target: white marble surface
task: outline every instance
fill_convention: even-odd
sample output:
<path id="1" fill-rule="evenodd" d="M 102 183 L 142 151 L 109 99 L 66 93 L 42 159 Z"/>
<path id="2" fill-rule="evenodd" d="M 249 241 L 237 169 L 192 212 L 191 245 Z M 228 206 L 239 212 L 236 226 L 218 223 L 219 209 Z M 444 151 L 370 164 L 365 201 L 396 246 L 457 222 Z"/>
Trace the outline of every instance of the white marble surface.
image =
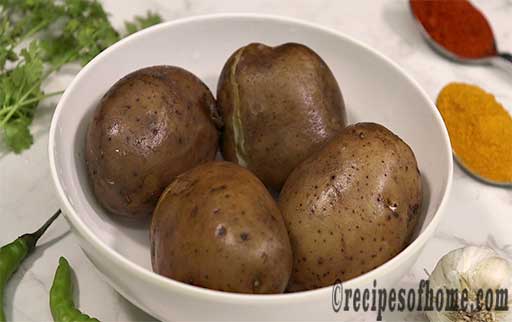
<path id="1" fill-rule="evenodd" d="M 321 24 L 335 29 L 370 45 L 395 61 L 414 77 L 434 100 L 441 87 L 452 80 L 477 84 L 492 92 L 511 109 L 512 105 L 512 73 L 488 67 L 455 65 L 440 58 L 427 47 L 416 30 L 405 1 L 389 0 L 341 1 L 337 0 L 297 1 L 254 0 L 250 1 L 230 0 L 185 0 L 179 1 L 151 0 L 104 0 L 105 7 L 112 13 L 112 20 L 116 26 L 121 26 L 123 20 L 149 9 L 159 12 L 168 20 L 194 15 L 224 12 L 256 12 L 290 16 Z M 8 285 L 6 292 L 6 313 L 10 321 L 51 321 L 48 303 L 48 293 L 59 256 L 65 255 L 74 266 L 79 286 L 79 304 L 82 309 L 106 321 L 150 321 L 155 320 L 127 302 L 103 281 L 80 250 L 65 221 L 60 220 L 43 239 L 41 247 L 24 264 Z M 444 219 L 434 239 L 430 241 L 410 274 L 403 279 L 400 286 L 414 286 L 425 274 L 424 270 L 432 270 L 438 259 L 449 250 L 465 245 L 487 245 L 501 250 L 505 255 L 512 257 L 512 190 L 486 186 L 470 178 L 456 165 L 453 188 Z M 38 111 L 33 128 L 36 141 L 31 149 L 20 155 L 8 154 L 0 141 L 0 245 L 15 239 L 21 233 L 35 229 L 59 206 L 50 176 L 47 151 L 48 129 L 55 102 L 47 102 Z M 509 21 L 512 10 L 512 0 L 474 1 L 490 17 L 500 49 L 512 51 L 512 26 Z M 77 70 L 71 68 L 49 82 L 48 88 L 64 88 Z M 389 319 L 407 321 L 427 321 L 423 314 L 410 314 L 404 317 Z"/>

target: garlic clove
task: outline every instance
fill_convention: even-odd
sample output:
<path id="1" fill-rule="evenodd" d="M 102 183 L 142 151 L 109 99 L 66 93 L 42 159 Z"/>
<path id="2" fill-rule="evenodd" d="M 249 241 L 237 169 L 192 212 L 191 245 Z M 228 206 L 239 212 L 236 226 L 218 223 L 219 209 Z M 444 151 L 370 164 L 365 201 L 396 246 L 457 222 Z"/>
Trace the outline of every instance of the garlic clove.
<path id="1" fill-rule="evenodd" d="M 483 289 L 495 289 L 507 287 L 511 285 L 512 265 L 506 260 L 500 257 L 494 256 L 481 261 L 475 266 L 471 275 L 471 283 L 474 288 Z"/>

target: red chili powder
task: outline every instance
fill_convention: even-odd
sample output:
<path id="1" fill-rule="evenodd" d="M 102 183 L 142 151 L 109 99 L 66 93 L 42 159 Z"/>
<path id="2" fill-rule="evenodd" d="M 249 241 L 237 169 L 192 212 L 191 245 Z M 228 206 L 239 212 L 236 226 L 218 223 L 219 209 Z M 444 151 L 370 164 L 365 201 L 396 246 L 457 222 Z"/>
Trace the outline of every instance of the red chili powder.
<path id="1" fill-rule="evenodd" d="M 413 13 L 417 18 L 431 37 L 439 44 L 446 49 L 459 56 L 467 58 L 478 58 L 495 55 L 496 50 L 493 33 L 490 25 L 484 15 L 467 0 L 410 0 L 411 9 Z"/>

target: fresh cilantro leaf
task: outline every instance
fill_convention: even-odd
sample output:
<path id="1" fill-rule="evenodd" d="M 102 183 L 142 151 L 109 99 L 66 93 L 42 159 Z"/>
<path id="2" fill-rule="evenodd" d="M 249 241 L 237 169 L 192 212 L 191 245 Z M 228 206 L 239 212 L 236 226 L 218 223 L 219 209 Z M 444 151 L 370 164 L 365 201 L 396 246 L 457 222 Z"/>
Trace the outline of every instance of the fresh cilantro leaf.
<path id="1" fill-rule="evenodd" d="M 2 13 L 0 17 L 0 70 L 3 70 L 5 68 L 5 64 L 9 61 L 13 61 L 17 60 L 17 56 L 12 45 L 14 41 L 13 38 L 14 28 L 5 13 Z"/>
<path id="2" fill-rule="evenodd" d="M 135 16 L 134 20 L 133 22 L 125 21 L 125 28 L 128 35 L 151 26 L 158 24 L 162 22 L 162 20 L 161 16 L 157 14 L 150 11 L 146 13 L 146 16 Z"/>
<path id="3" fill-rule="evenodd" d="M 74 61 L 78 55 L 74 38 L 67 35 L 59 35 L 61 36 L 49 37 L 40 40 L 41 47 L 43 52 L 42 57 L 44 61 L 52 66 L 56 69 L 65 64 Z"/>
<path id="4" fill-rule="evenodd" d="M 1 74 L 0 81 L 0 127 L 3 131 L 3 135 L 7 146 L 16 153 L 19 153 L 30 146 L 33 140 L 28 127 L 31 123 L 33 119 L 35 110 L 40 101 L 46 97 L 41 90 L 41 83 L 44 78 L 44 67 L 40 55 L 41 48 L 35 40 L 28 47 L 21 50 L 20 56 L 21 58 L 15 67 Z"/>
<path id="5" fill-rule="evenodd" d="M 6 145 L 13 151 L 16 153 L 20 153 L 24 150 L 29 148 L 33 143 L 33 138 L 29 130 L 30 122 L 26 119 L 20 118 L 6 124 L 3 128 L 3 134 Z"/>
<path id="6" fill-rule="evenodd" d="M 61 94 L 61 92 L 45 93 L 41 90 L 44 80 L 66 63 L 79 62 L 84 65 L 106 48 L 119 40 L 121 35 L 110 24 L 107 14 L 98 0 L 0 0 L 0 129 L 9 148 L 18 153 L 31 146 L 33 139 L 29 129 L 36 109 L 40 102 L 48 97 Z M 126 23 L 127 32 L 132 33 L 161 21 L 161 17 L 149 11 L 146 16 L 137 16 L 133 22 Z M 18 45 L 30 41 L 29 46 L 20 50 Z"/>

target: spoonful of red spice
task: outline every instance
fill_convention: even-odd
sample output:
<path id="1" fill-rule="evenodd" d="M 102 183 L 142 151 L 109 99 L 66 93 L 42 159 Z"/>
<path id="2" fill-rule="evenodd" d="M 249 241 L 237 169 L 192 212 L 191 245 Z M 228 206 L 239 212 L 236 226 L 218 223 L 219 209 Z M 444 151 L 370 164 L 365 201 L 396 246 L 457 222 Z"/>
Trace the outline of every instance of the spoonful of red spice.
<path id="1" fill-rule="evenodd" d="M 489 23 L 485 16 L 467 0 L 410 0 L 410 8 L 417 21 L 424 36 L 428 43 L 440 54 L 452 60 L 463 63 L 479 64 L 500 63 L 504 60 L 512 62 L 512 55 L 508 53 L 498 52 L 493 32 Z"/>

